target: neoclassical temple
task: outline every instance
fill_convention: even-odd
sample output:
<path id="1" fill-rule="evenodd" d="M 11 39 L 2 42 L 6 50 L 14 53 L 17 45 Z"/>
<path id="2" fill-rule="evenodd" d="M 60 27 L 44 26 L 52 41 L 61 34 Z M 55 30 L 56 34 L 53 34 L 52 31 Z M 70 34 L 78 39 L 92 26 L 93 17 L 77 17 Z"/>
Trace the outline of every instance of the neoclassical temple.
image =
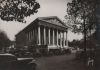
<path id="1" fill-rule="evenodd" d="M 46 45 L 49 49 L 52 48 L 50 49 L 63 48 L 68 48 L 67 32 L 67 27 L 59 18 L 55 16 L 50 16 L 52 17 L 41 17 L 37 18 L 31 23 L 17 34 L 16 35 L 16 47 L 27 47 L 36 45 L 38 46 L 42 46 L 42 47 Z"/>

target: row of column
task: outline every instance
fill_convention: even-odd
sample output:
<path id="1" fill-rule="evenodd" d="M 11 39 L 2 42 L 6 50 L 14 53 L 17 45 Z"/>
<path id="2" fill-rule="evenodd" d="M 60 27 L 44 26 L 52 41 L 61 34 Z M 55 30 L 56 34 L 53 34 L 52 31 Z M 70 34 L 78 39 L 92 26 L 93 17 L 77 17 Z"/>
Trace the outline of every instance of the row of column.
<path id="1" fill-rule="evenodd" d="M 63 41 L 63 46 L 67 46 L 68 45 L 68 41 L 67 41 L 67 32 L 62 32 L 60 31 L 60 46 L 62 46 L 62 41 Z M 40 29 L 42 28 L 40 26 L 38 26 L 38 40 L 39 42 L 38 43 L 39 45 L 41 45 L 41 30 Z M 50 28 L 48 29 L 48 40 L 49 40 L 48 42 L 49 42 L 49 45 L 51 45 L 51 36 L 50 36 L 51 35 L 50 32 L 51 32 L 51 29 Z M 46 28 L 45 27 L 43 28 L 43 33 L 44 33 L 44 45 L 46 45 Z M 53 45 L 55 45 L 55 32 L 53 28 L 53 37 L 52 38 L 54 39 L 52 41 L 53 41 Z M 58 29 L 56 33 L 57 33 L 56 36 L 57 36 L 56 40 L 57 39 L 57 45 L 58 45 Z M 66 45 L 65 45 L 65 35 L 66 35 Z M 63 36 L 63 40 L 62 40 L 62 37 L 61 36 Z M 66 34 L 65 33 L 66 33 Z M 63 34 L 63 35 L 62 34 Z M 65 35 L 64 34 L 65 34 Z"/>
<path id="2" fill-rule="evenodd" d="M 35 29 L 31 30 L 31 31 L 27 33 L 27 40 L 30 41 L 34 38 L 34 33 L 35 35 L 34 30 Z"/>

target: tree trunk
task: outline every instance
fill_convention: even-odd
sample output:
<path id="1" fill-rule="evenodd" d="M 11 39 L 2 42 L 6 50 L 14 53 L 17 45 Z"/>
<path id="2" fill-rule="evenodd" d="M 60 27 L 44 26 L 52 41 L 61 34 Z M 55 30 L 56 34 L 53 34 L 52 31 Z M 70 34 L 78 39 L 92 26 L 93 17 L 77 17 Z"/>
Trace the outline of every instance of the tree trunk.
<path id="1" fill-rule="evenodd" d="M 86 30 L 85 26 L 86 28 L 85 21 L 85 17 L 84 19 L 84 23 L 83 21 L 84 29 L 84 52 L 86 52 Z"/>

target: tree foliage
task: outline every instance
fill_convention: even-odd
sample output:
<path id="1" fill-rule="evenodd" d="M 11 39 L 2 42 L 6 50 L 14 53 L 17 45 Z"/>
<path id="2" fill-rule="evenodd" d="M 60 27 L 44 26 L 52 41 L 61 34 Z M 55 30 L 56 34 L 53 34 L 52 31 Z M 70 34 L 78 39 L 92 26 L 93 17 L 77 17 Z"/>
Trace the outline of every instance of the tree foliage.
<path id="1" fill-rule="evenodd" d="M 7 36 L 6 33 L 5 33 L 2 31 L 0 31 L 0 49 L 4 48 L 9 47 L 11 42 Z"/>
<path id="2" fill-rule="evenodd" d="M 72 31 L 76 33 L 79 32 L 84 33 L 84 29 L 86 31 L 88 29 L 93 29 L 95 27 L 96 19 L 95 11 L 97 4 L 97 0 L 72 0 L 72 2 L 70 2 L 66 5 L 68 6 L 67 11 L 67 15 L 66 16 L 68 20 L 69 18 L 68 23 L 70 24 Z"/>
<path id="3" fill-rule="evenodd" d="M 38 2 L 35 1 L 37 0 L 0 0 L 0 17 L 2 20 L 11 21 L 16 20 L 14 21 L 24 22 L 24 18 L 31 15 L 32 14 L 37 13 L 39 8 L 40 8 L 40 6 Z"/>
<path id="4" fill-rule="evenodd" d="M 86 51 L 87 45 L 86 44 L 88 31 L 91 31 L 93 29 L 94 30 L 95 29 L 97 20 L 96 15 L 96 8 L 98 4 L 97 5 L 97 0 L 72 0 L 72 2 L 70 2 L 66 5 L 68 6 L 67 11 L 68 16 L 65 16 L 69 19 L 69 23 L 73 32 L 76 33 L 82 33 L 84 36 L 84 42 L 83 47 L 84 45 L 84 51 Z"/>

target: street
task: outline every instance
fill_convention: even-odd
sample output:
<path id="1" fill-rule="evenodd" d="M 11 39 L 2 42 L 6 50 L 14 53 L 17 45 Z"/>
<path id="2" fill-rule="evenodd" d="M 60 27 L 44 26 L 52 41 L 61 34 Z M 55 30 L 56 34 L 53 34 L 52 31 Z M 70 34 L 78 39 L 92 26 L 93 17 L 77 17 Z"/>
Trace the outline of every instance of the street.
<path id="1" fill-rule="evenodd" d="M 36 70 L 86 70 L 86 68 L 82 62 L 77 60 L 75 60 L 75 55 L 73 54 L 69 54 L 71 55 L 62 55 L 56 56 L 42 57 L 37 59 L 37 66 Z"/>

